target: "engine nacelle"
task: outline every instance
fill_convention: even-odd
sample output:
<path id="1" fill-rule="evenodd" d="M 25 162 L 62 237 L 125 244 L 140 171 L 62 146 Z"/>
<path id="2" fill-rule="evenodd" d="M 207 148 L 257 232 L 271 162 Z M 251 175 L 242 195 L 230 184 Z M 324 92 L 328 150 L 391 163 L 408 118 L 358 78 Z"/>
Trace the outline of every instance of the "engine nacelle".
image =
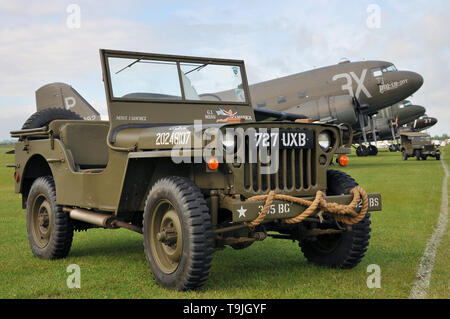
<path id="1" fill-rule="evenodd" d="M 356 124 L 358 120 L 352 98 L 352 97 L 346 95 L 339 96 L 323 97 L 319 99 L 310 101 L 286 110 L 285 112 L 305 115 L 314 120 L 312 121 L 317 121 L 333 123 L 345 123 L 352 126 Z"/>

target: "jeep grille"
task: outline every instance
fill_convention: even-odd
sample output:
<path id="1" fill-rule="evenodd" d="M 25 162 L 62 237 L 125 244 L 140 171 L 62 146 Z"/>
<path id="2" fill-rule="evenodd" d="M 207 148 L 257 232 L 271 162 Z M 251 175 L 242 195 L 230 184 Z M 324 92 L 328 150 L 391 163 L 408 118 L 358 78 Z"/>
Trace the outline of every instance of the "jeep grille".
<path id="1" fill-rule="evenodd" d="M 313 196 L 317 191 L 326 189 L 326 172 L 328 167 L 328 163 L 332 160 L 332 151 L 327 156 L 327 164 L 323 165 L 319 165 L 319 156 L 324 153 L 317 150 L 318 145 L 316 140 L 314 149 L 282 149 L 278 150 L 279 167 L 278 171 L 273 174 L 261 174 L 262 168 L 267 164 L 262 164 L 260 151 L 252 149 L 248 145 L 248 138 L 246 138 L 245 145 L 245 162 L 237 166 L 229 165 L 230 169 L 233 171 L 234 179 L 234 192 L 239 193 L 247 197 L 256 195 L 265 194 L 272 190 L 280 194 L 296 196 Z M 316 126 L 310 126 L 301 129 L 308 129 L 314 131 L 315 140 L 324 127 Z M 300 129 L 299 127 L 290 127 L 285 125 L 279 129 Z M 258 159 L 256 162 L 250 163 L 250 158 Z M 258 152 L 252 156 L 250 152 Z"/>

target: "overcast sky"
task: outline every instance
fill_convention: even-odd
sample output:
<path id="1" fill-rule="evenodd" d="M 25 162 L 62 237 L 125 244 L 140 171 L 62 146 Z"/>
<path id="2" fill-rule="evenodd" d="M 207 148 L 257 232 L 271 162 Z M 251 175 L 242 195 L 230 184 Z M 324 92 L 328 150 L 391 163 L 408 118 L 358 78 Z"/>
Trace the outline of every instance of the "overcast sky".
<path id="1" fill-rule="evenodd" d="M 26 118 L 35 111 L 35 90 L 49 82 L 65 82 L 73 86 L 102 114 L 107 113 L 99 59 L 99 48 L 241 59 L 245 61 L 250 84 L 319 67 L 337 63 L 343 56 L 352 60 L 375 59 L 393 62 L 398 69 L 416 71 L 424 77 L 424 86 L 409 100 L 427 108 L 427 115 L 439 118 L 438 124 L 429 131 L 432 135 L 450 133 L 449 82 L 450 60 L 450 1 L 258 1 L 254 0 L 226 1 L 82 1 L 44 0 L 40 1 L 0 0 L 0 140 L 9 138 L 9 131 L 20 128 Z M 80 26 L 73 28 L 73 8 L 69 4 L 76 4 L 80 10 Z M 379 7 L 379 25 L 374 18 Z"/>

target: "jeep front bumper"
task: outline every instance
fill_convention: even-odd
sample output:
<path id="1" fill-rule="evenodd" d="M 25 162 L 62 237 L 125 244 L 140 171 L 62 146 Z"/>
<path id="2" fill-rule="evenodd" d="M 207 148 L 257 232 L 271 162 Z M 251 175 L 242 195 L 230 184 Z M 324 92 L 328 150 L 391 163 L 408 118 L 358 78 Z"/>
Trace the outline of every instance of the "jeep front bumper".
<path id="1" fill-rule="evenodd" d="M 232 222 L 249 222 L 257 218 L 262 209 L 265 204 L 265 200 L 259 201 L 243 201 L 236 199 L 227 196 L 227 197 L 222 198 L 220 206 L 232 212 Z M 264 220 L 271 220 L 292 218 L 302 213 L 307 207 L 291 202 L 279 200 L 274 200 Z M 353 195 L 337 195 L 335 196 L 324 196 L 323 199 L 329 203 L 337 203 L 343 205 L 348 205 L 353 200 Z M 381 194 L 368 194 L 369 206 L 367 211 L 381 211 L 382 207 Z M 361 211 L 362 204 L 362 200 L 360 200 L 355 210 L 357 212 Z M 313 201 L 315 197 L 302 197 L 306 200 Z M 318 212 L 317 210 L 312 216 Z"/>

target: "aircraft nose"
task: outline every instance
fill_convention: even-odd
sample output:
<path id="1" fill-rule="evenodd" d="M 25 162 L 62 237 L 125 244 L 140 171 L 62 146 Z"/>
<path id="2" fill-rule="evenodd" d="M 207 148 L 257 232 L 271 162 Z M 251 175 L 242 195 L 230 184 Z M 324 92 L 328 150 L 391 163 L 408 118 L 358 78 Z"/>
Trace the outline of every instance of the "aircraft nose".
<path id="1" fill-rule="evenodd" d="M 410 114 L 415 117 L 419 117 L 425 114 L 426 110 L 425 107 L 418 105 L 412 105 L 408 107 L 410 110 Z"/>
<path id="2" fill-rule="evenodd" d="M 426 119 L 428 124 L 429 124 L 430 127 L 436 124 L 439 121 L 436 118 L 432 117 L 427 117 Z"/>
<path id="3" fill-rule="evenodd" d="M 402 125 L 410 122 L 415 120 L 424 115 L 426 110 L 423 106 L 417 105 L 410 105 L 400 110 L 398 114 L 399 124 Z"/>
<path id="4" fill-rule="evenodd" d="M 424 82 L 424 81 L 423 77 L 419 74 L 414 72 L 408 72 L 411 85 L 411 86 L 414 91 L 415 92 L 420 89 Z"/>
<path id="5" fill-rule="evenodd" d="M 399 71 L 395 72 L 388 72 L 383 75 L 385 84 L 380 87 L 380 92 L 384 94 L 385 93 L 390 93 L 390 97 L 396 101 L 391 105 L 412 95 L 418 90 L 420 89 L 424 82 L 423 77 L 419 74 L 415 72 L 409 71 Z"/>

